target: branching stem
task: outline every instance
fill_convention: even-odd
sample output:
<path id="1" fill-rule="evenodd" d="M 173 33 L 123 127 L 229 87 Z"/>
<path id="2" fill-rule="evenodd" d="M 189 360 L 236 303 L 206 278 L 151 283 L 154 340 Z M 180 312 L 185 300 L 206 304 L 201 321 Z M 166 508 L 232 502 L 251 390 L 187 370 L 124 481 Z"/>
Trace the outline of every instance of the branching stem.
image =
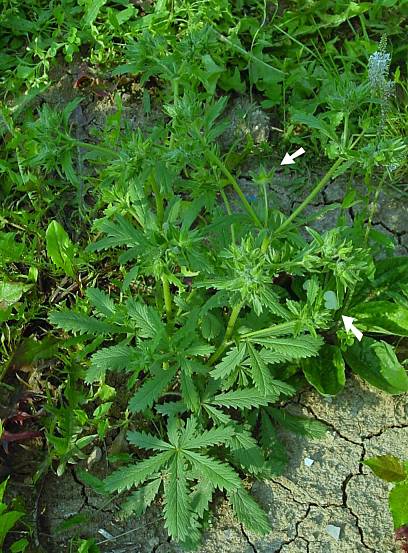
<path id="1" fill-rule="evenodd" d="M 234 307 L 231 312 L 224 337 L 221 343 L 216 350 L 208 360 L 208 365 L 212 366 L 219 358 L 223 353 L 227 347 L 227 343 L 232 334 L 237 319 L 239 315 L 243 305 L 242 301 L 236 305 Z"/>
<path id="2" fill-rule="evenodd" d="M 287 228 L 296 217 L 308 206 L 324 187 L 341 164 L 344 160 L 340 157 L 332 166 L 329 170 L 324 176 L 317 184 L 311 192 L 305 199 L 293 212 L 278 228 L 275 232 L 277 235 Z"/>

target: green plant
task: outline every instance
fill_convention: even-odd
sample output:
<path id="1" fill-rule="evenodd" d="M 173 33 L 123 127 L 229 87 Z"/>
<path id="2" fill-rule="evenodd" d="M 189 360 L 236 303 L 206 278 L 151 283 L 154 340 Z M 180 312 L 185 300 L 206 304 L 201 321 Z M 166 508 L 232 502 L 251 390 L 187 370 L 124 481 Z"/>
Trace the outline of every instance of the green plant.
<path id="1" fill-rule="evenodd" d="M 9 533 L 21 518 L 24 517 L 25 513 L 18 510 L 15 510 L 9 506 L 4 501 L 4 496 L 7 484 L 9 479 L 8 478 L 0 483 L 0 549 L 1 551 L 6 538 Z M 25 552 L 28 542 L 24 537 L 15 542 L 10 547 L 10 551 L 13 553 Z M 0 435 L 2 432 L 1 423 L 0 425 Z"/>
<path id="2" fill-rule="evenodd" d="M 382 455 L 380 456 L 372 457 L 365 460 L 364 464 L 370 468 L 376 476 L 387 482 L 393 483 L 393 487 L 389 493 L 389 506 L 393 521 L 396 539 L 400 540 L 404 551 L 408 551 L 408 537 L 407 533 L 408 525 L 408 461 L 402 461 L 396 457 L 391 455 Z"/>
<path id="3" fill-rule="evenodd" d="M 347 367 L 373 385 L 394 395 L 408 390 L 399 339 L 408 336 L 407 257 L 376 258 L 391 241 L 371 226 L 384 183 L 399 187 L 405 170 L 404 102 L 390 99 L 390 57 L 383 42 L 379 52 L 380 68 L 371 62 L 371 91 L 366 78 L 367 54 L 375 55 L 374 37 L 386 32 L 394 45 L 393 60 L 403 60 L 400 1 L 354 3 L 342 0 L 296 1 L 283 13 L 257 2 L 163 0 L 136 6 L 134 2 L 7 0 L 2 7 L 0 18 L 3 27 L 1 64 L 4 104 L 1 108 L 0 127 L 4 157 L 0 163 L 1 193 L 5 200 L 0 241 L 2 278 L 0 291 L 3 353 L 11 359 L 21 331 L 42 334 L 52 285 L 61 289 L 61 274 L 73 281 L 48 319 L 54 326 L 74 334 L 53 350 L 58 362 L 48 394 L 46 429 L 48 452 L 43 471 L 55 460 L 59 476 L 68 466 L 86 458 L 91 443 L 104 441 L 115 429 L 127 435 L 133 454 L 110 456 L 110 461 L 129 461 L 102 482 L 88 475 L 98 491 L 113 492 L 136 488 L 123 505 L 123 514 L 140 514 L 161 494 L 169 536 L 189 547 L 197 544 L 215 493 L 225 493 L 238 519 L 250 530 L 268 532 L 269 519 L 247 491 L 246 477 L 267 478 L 283 471 L 287 455 L 278 437 L 280 427 L 312 437 L 321 437 L 326 429 L 316 421 L 292 415 L 283 405 L 307 382 L 328 397 L 344 388 Z M 267 186 L 274 170 L 253 174 L 254 198 L 245 193 L 240 186 L 240 162 L 306 141 L 315 152 L 323 152 L 332 164 L 288 217 L 269 200 Z M 108 118 L 106 128 L 91 130 L 92 141 L 77 139 L 71 124 L 87 92 L 60 107 L 50 106 L 43 94 L 62 55 L 67 64 L 80 59 L 87 77 L 108 74 L 102 86 L 115 91 L 116 112 Z M 225 94 L 247 92 L 280 121 L 279 143 L 255 148 L 250 136 L 223 151 L 221 139 L 230 122 L 222 117 L 229 107 Z M 350 186 L 339 207 L 342 222 L 322 234 L 312 228 L 320 213 L 306 216 L 306 209 L 334 177 L 363 178 L 369 190 L 360 197 Z M 124 75 L 139 92 L 145 115 L 161 110 L 148 129 L 134 128 L 124 120 L 119 85 Z M 342 329 L 341 315 L 354 316 L 365 336 L 360 344 Z M 86 224 L 95 217 L 96 240 L 85 254 L 77 244 L 92 240 Z M 349 207 L 362 208 L 351 226 L 343 224 Z M 394 71 L 393 80 L 405 94 L 403 69 Z M 90 539 L 79 545 L 82 552 L 97 548 Z M 240 200 L 240 212 L 234 212 L 232 198 Z"/>
<path id="4" fill-rule="evenodd" d="M 138 150 L 145 155 L 124 162 L 128 172 L 126 200 L 114 191 L 125 185 L 120 179 L 111 192 L 112 203 L 106 215 L 94 224 L 101 237 L 88 248 L 94 253 L 121 247 L 119 262 L 127 270 L 118 301 L 97 287 L 86 291 L 92 314 L 74 310 L 53 311 L 48 318 L 55 326 L 82 336 L 92 353 L 84 381 L 93 386 L 104 383 L 110 372 L 124 372 L 129 393 L 128 441 L 139 449 L 156 453 L 115 472 L 105 480 L 105 489 L 111 492 L 139 487 L 124 506 L 126 512 L 142 513 L 159 492 L 163 492 L 166 526 L 171 537 L 191 547 L 198 542 L 200 524 L 216 489 L 224 490 L 238 519 L 252 531 L 265 532 L 270 528 L 265 514 L 246 491 L 239 476 L 267 477 L 282 471 L 284 456 L 275 428 L 282 425 L 316 437 L 324 431 L 320 424 L 295 418 L 279 407 L 279 402 L 295 393 L 304 376 L 321 394 L 334 395 L 344 386 L 346 364 L 373 385 L 396 395 L 408 390 L 408 377 L 389 343 L 367 335 L 359 344 L 340 327 L 342 313 L 353 314 L 368 334 L 408 336 L 408 314 L 404 289 L 400 291 L 395 279 L 407 269 L 408 258 L 394 258 L 376 262 L 359 228 L 338 227 L 321 234 L 306 226 L 309 240 L 301 234 L 300 214 L 341 162 L 341 158 L 289 218 L 269 206 L 266 195 L 260 202 L 250 204 L 213 143 L 225 125 L 217 122 L 225 101 L 202 105 L 185 95 L 165 109 L 172 118 L 171 137 L 158 127 L 152 137 L 137 135 Z M 226 215 L 214 199 L 229 184 L 241 200 L 246 213 Z M 139 412 L 154 434 L 132 430 Z M 150 286 L 142 295 L 138 291 L 144 282 Z"/>

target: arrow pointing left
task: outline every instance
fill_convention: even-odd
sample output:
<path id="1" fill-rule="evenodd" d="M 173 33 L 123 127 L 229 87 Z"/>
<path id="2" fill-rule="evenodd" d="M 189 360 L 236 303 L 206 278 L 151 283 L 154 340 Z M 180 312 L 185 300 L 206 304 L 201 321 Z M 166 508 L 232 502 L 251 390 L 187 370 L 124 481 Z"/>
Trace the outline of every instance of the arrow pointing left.
<path id="1" fill-rule="evenodd" d="M 305 153 L 305 150 L 301 147 L 292 154 L 286 153 L 281 163 L 281 165 L 286 165 L 293 164 L 295 163 L 294 159 Z"/>

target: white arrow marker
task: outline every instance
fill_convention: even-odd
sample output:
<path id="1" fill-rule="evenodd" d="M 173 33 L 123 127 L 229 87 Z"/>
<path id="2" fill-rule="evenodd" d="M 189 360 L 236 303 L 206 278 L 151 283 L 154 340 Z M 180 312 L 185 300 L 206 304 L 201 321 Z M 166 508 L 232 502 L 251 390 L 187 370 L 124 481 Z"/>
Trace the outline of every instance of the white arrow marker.
<path id="1" fill-rule="evenodd" d="M 362 341 L 361 340 L 363 336 L 363 333 L 355 327 L 353 323 L 355 319 L 353 317 L 345 316 L 342 315 L 342 317 L 344 325 L 346 332 L 350 331 L 354 334 L 358 341 Z"/>
<path id="2" fill-rule="evenodd" d="M 285 155 L 281 163 L 281 165 L 286 165 L 293 164 L 295 163 L 294 159 L 304 154 L 306 152 L 305 151 L 302 147 L 297 150 L 291 155 L 287 153 Z"/>

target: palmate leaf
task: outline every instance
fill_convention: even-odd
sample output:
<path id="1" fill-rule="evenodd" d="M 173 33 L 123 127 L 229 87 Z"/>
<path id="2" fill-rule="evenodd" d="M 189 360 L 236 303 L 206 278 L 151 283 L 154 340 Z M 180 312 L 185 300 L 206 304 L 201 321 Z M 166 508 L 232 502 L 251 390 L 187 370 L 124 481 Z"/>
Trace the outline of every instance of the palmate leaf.
<path id="1" fill-rule="evenodd" d="M 142 515 L 150 505 L 158 493 L 162 479 L 158 478 L 150 482 L 130 495 L 121 506 L 121 516 L 125 518 L 131 515 L 138 516 Z"/>
<path id="2" fill-rule="evenodd" d="M 141 303 L 132 298 L 127 303 L 127 311 L 130 317 L 135 323 L 139 331 L 139 336 L 146 338 L 153 338 L 165 332 L 165 324 L 162 322 L 158 313 L 154 308 Z"/>
<path id="3" fill-rule="evenodd" d="M 121 468 L 112 473 L 104 481 L 106 492 L 121 492 L 143 483 L 150 477 L 156 473 L 171 459 L 174 454 L 174 451 L 165 451 L 142 461 L 138 463 Z"/>
<path id="4" fill-rule="evenodd" d="M 196 485 L 193 490 L 191 494 L 191 504 L 192 510 L 199 518 L 203 517 L 204 513 L 208 508 L 210 502 L 211 502 L 215 489 L 211 481 L 207 479 L 201 478 Z"/>
<path id="5" fill-rule="evenodd" d="M 143 449 L 153 450 L 158 451 L 164 451 L 174 449 L 172 445 L 164 441 L 157 437 L 147 433 L 135 431 L 129 431 L 127 434 L 127 439 L 131 444 Z"/>
<path id="6" fill-rule="evenodd" d="M 184 455 L 191 463 L 196 471 L 204 475 L 213 485 L 221 490 L 225 489 L 230 491 L 238 489 L 241 485 L 240 479 L 237 473 L 228 465 L 217 460 L 202 454 L 188 450 L 184 450 Z"/>
<path id="7" fill-rule="evenodd" d="M 171 381 L 175 375 L 177 369 L 171 368 L 167 370 L 160 370 L 151 378 L 144 383 L 131 398 L 129 402 L 129 410 L 133 413 L 143 411 L 144 409 L 153 405 L 154 401 L 158 399 L 163 391 Z"/>
<path id="8" fill-rule="evenodd" d="M 118 215 L 115 222 L 107 220 L 102 220 L 97 223 L 97 229 L 108 235 L 87 247 L 87 251 L 99 251 L 110 248 L 120 246 L 127 246 L 131 247 L 136 246 L 142 246 L 147 247 L 148 243 L 142 233 L 138 230 L 128 221 L 122 216 Z"/>
<path id="9" fill-rule="evenodd" d="M 260 392 L 261 394 L 266 395 L 273 392 L 272 377 L 268 368 L 263 359 L 252 344 L 248 342 L 248 348 L 251 370 L 252 378 L 256 387 Z"/>
<path id="10" fill-rule="evenodd" d="M 189 534 L 190 522 L 192 516 L 191 507 L 191 500 L 187 484 L 185 460 L 181 454 L 175 454 L 169 468 L 169 472 L 168 476 L 164 481 L 164 505 L 165 525 L 170 536 L 177 541 L 184 541 Z"/>
<path id="11" fill-rule="evenodd" d="M 116 313 L 116 309 L 114 301 L 110 297 L 110 296 L 103 291 L 97 288 L 87 288 L 86 295 L 90 302 L 97 311 L 102 314 L 106 316 L 111 316 Z"/>
<path id="12" fill-rule="evenodd" d="M 267 516 L 265 512 L 244 488 L 242 486 L 234 492 L 228 492 L 228 497 L 232 505 L 235 516 L 244 526 L 248 530 L 262 535 L 271 531 L 272 529 Z"/>
<path id="13" fill-rule="evenodd" d="M 268 459 L 267 461 L 269 470 L 273 476 L 282 474 L 283 471 L 288 461 L 288 457 L 285 449 L 282 443 L 279 439 L 276 429 L 273 425 L 270 417 L 264 409 L 262 411 L 260 430 L 260 442 L 264 450 L 268 452 Z"/>
<path id="14" fill-rule="evenodd" d="M 328 427 L 323 423 L 317 420 L 288 413 L 285 409 L 269 408 L 268 411 L 271 416 L 280 424 L 292 432 L 312 438 L 318 439 L 324 437 L 328 429 Z"/>
<path id="15" fill-rule="evenodd" d="M 135 363 L 137 356 L 137 349 L 131 346 L 124 344 L 120 344 L 101 349 L 91 356 L 91 365 L 87 372 L 85 382 L 90 383 L 103 379 L 108 370 L 136 370 Z"/>
<path id="16" fill-rule="evenodd" d="M 266 396 L 258 391 L 256 388 L 249 388 L 245 389 L 240 389 L 216 395 L 211 401 L 210 403 L 225 407 L 240 408 L 248 408 L 268 405 L 266 404 L 277 401 L 279 395 L 275 394 Z"/>
<path id="17" fill-rule="evenodd" d="M 245 344 L 241 344 L 237 347 L 233 348 L 226 354 L 221 362 L 217 364 L 215 369 L 210 372 L 213 378 L 218 379 L 224 378 L 233 372 L 236 367 L 241 363 L 245 355 Z"/>
<path id="18" fill-rule="evenodd" d="M 235 433 L 229 441 L 228 445 L 234 458 L 240 466 L 253 474 L 259 473 L 262 469 L 265 463 L 265 459 L 262 451 L 255 440 L 248 431 L 241 429 Z"/>
<path id="19" fill-rule="evenodd" d="M 231 438 L 234 433 L 234 429 L 231 427 L 216 427 L 209 430 L 205 431 L 201 434 L 189 440 L 185 444 L 183 441 L 182 447 L 188 449 L 199 449 L 208 447 L 227 442 Z"/>
<path id="20" fill-rule="evenodd" d="M 264 346 L 284 356 L 287 361 L 295 359 L 306 358 L 316 356 L 324 342 L 321 336 L 316 337 L 308 335 L 305 335 L 291 338 L 267 337 L 255 337 L 248 339 L 252 342 L 254 342 Z"/>
<path id="21" fill-rule="evenodd" d="M 182 371 L 180 375 L 182 396 L 186 404 L 189 409 L 195 412 L 199 410 L 200 404 L 200 398 L 197 390 L 191 376 Z"/>
<path id="22" fill-rule="evenodd" d="M 114 325 L 82 313 L 78 313 L 67 310 L 61 311 L 54 311 L 50 313 L 48 318 L 50 323 L 66 331 L 77 332 L 81 334 L 99 335 L 100 334 L 111 334 L 124 332 L 124 328 L 118 325 Z"/>
<path id="23" fill-rule="evenodd" d="M 232 422 L 232 421 L 231 417 L 220 410 L 211 405 L 205 404 L 203 404 L 203 407 L 208 414 L 214 422 L 220 424 L 224 424 L 226 425 Z"/>

